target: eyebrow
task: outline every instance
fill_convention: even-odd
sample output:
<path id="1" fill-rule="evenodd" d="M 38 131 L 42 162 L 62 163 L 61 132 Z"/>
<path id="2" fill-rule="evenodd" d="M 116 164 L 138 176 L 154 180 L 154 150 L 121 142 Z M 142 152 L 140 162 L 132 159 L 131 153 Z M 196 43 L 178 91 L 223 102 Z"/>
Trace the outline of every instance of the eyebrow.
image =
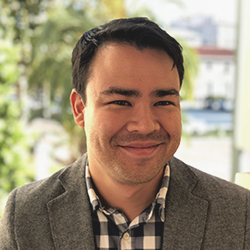
<path id="1" fill-rule="evenodd" d="M 179 97 L 179 91 L 174 88 L 170 89 L 162 89 L 156 90 L 152 92 L 151 92 L 150 96 L 157 97 L 173 96 L 175 96 Z"/>
<path id="2" fill-rule="evenodd" d="M 143 95 L 137 90 L 131 89 L 127 89 L 115 87 L 110 87 L 110 88 L 100 93 L 103 95 L 107 95 L 109 96 L 117 94 L 120 95 L 128 97 L 140 97 Z M 171 89 L 159 89 L 151 92 L 150 95 L 152 97 L 160 97 L 171 96 L 175 96 L 179 97 L 179 91 L 173 88 Z"/>
<path id="3" fill-rule="evenodd" d="M 116 94 L 128 97 L 140 97 L 141 95 L 141 94 L 138 90 L 128 89 L 121 88 L 115 87 L 110 87 L 110 88 L 100 93 L 103 95 L 114 95 Z"/>

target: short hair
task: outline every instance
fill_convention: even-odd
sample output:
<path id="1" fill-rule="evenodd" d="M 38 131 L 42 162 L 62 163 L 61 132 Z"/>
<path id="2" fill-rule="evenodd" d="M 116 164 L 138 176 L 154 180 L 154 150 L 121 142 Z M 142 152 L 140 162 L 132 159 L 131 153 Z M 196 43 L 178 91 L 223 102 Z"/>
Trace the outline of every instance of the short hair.
<path id="1" fill-rule="evenodd" d="M 86 88 L 90 73 L 90 65 L 99 47 L 104 44 L 111 42 L 122 44 L 128 44 L 141 50 L 148 48 L 163 50 L 173 59 L 173 67 L 177 67 L 181 87 L 184 73 L 182 50 L 181 45 L 172 37 L 155 23 L 143 17 L 132 18 L 116 19 L 95 28 L 83 34 L 77 43 L 72 54 L 72 83 L 73 87 L 82 98 L 84 103 L 86 102 Z"/>

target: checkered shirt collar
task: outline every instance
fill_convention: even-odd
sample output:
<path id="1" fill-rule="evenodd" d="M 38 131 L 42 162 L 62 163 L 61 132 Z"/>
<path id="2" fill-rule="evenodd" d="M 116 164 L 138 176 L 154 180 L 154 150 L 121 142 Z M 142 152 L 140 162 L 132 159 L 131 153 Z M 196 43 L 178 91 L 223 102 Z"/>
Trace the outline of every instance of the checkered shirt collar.
<path id="1" fill-rule="evenodd" d="M 158 192 L 154 201 L 151 205 L 152 207 L 148 215 L 148 220 L 151 218 L 155 209 L 158 208 L 158 212 L 161 220 L 163 223 L 165 220 L 165 202 L 169 184 L 170 175 L 170 171 L 169 164 L 167 164 L 164 171 L 164 175 L 162 179 L 161 187 Z M 93 181 L 91 177 L 88 164 L 86 164 L 86 176 L 85 174 L 87 188 L 90 201 L 92 206 L 93 212 L 100 210 L 106 214 L 108 215 L 112 214 L 117 210 L 114 208 L 108 207 L 104 207 L 101 202 L 94 189 Z"/>

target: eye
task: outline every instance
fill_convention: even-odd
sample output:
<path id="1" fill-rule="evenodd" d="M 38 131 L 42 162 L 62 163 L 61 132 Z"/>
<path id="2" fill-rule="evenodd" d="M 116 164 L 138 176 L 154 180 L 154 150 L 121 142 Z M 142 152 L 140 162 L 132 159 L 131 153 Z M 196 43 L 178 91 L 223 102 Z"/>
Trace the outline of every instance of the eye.
<path id="1" fill-rule="evenodd" d="M 162 106 L 173 105 L 173 103 L 169 101 L 160 101 L 156 103 L 155 102 L 154 106 Z"/>
<path id="2" fill-rule="evenodd" d="M 132 106 L 128 101 L 120 100 L 115 100 L 117 101 L 113 101 L 108 104 L 115 104 L 121 106 Z"/>

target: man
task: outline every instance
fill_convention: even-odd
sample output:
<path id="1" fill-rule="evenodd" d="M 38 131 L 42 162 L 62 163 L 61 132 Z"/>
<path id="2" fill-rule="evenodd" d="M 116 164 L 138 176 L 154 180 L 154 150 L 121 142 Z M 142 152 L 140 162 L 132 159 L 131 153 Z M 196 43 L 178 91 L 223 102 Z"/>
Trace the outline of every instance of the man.
<path id="1" fill-rule="evenodd" d="M 71 100 L 74 117 L 77 124 L 85 129 L 87 141 L 87 154 L 68 167 L 43 180 L 29 184 L 13 191 L 9 198 L 0 226 L 0 249 L 113 249 L 233 249 L 250 249 L 250 195 L 249 191 L 204 173 L 189 166 L 173 157 L 180 143 L 181 133 L 180 90 L 184 72 L 181 48 L 177 41 L 151 21 L 143 18 L 130 18 L 111 21 L 84 34 L 78 42 L 73 52 L 72 61 L 73 90 L 71 94 Z"/>

